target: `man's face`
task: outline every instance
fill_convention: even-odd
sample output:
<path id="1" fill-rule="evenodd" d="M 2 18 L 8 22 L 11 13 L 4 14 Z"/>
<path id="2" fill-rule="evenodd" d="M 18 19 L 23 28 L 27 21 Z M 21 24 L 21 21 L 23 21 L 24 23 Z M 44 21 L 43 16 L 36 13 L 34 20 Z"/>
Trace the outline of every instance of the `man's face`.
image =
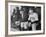
<path id="1" fill-rule="evenodd" d="M 29 14 L 33 13 L 33 10 L 30 9 L 29 12 Z"/>
<path id="2" fill-rule="evenodd" d="M 15 13 L 17 13 L 17 10 L 15 10 Z"/>
<path id="3" fill-rule="evenodd" d="M 20 14 L 23 14 L 24 12 L 25 11 L 20 11 Z"/>

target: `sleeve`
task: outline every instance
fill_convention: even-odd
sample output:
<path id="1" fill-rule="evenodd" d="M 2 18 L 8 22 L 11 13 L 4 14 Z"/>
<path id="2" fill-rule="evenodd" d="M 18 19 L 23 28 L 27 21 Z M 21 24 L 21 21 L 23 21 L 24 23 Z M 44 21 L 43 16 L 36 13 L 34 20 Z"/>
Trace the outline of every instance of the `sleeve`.
<path id="1" fill-rule="evenodd" d="M 34 13 L 35 21 L 38 21 L 38 14 L 36 13 Z"/>

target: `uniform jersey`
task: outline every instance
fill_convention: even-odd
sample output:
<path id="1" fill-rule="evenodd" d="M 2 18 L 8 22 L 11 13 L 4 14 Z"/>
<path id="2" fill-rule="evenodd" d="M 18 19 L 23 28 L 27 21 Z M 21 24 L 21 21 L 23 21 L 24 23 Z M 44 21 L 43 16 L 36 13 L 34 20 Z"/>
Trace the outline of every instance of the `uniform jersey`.
<path id="1" fill-rule="evenodd" d="M 38 14 L 36 13 L 32 13 L 34 14 L 29 14 L 29 16 L 28 20 L 31 20 L 31 22 L 38 21 Z"/>

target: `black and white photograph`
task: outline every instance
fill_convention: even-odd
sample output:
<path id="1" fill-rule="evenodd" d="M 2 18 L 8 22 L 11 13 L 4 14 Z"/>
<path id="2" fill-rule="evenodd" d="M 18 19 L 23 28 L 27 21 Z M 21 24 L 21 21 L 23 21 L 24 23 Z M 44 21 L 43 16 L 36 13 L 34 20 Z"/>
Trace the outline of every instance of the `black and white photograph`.
<path id="1" fill-rule="evenodd" d="M 41 4 L 34 4 L 22 3 L 8 3 L 8 33 L 9 35 L 16 34 L 27 34 L 31 33 L 29 34 L 38 33 L 43 33 L 43 24 L 44 26 L 43 21 L 43 5 Z"/>

